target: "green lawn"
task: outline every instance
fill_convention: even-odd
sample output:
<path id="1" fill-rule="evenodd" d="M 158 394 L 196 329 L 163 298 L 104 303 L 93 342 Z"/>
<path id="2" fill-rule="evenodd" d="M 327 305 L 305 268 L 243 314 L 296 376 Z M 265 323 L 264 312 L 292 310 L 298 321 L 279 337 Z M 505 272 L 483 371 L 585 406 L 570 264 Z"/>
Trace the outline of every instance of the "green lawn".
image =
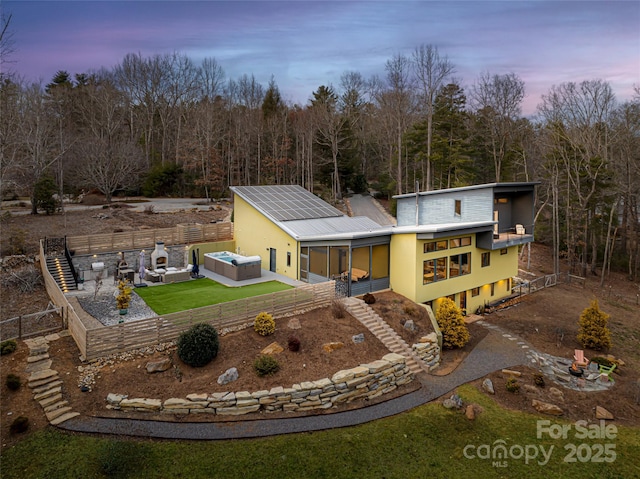
<path id="1" fill-rule="evenodd" d="M 566 439 L 536 438 L 537 420 L 550 420 L 553 425 L 565 424 L 573 428 L 574 424 L 548 416 L 539 416 L 502 409 L 490 398 L 471 386 L 463 386 L 457 390 L 465 401 L 478 404 L 485 410 L 473 421 L 468 421 L 461 412 L 444 409 L 440 403 L 432 403 L 397 416 L 355 427 L 261 439 L 206 442 L 181 442 L 102 438 L 57 432 L 54 428 L 32 436 L 2 454 L 2 477 L 7 479 L 100 477 L 163 478 L 294 478 L 463 478 L 574 478 L 579 479 L 640 478 L 640 429 L 617 426 L 615 439 L 578 439 L 574 428 L 569 432 Z M 509 458 L 498 467 L 492 460 L 473 457 L 485 445 L 492 448 L 497 441 L 503 441 L 508 448 L 515 446 L 551 450 L 548 462 L 541 464 L 542 459 Z M 606 445 L 616 454 L 612 462 L 594 462 L 599 445 Z M 579 456 L 570 456 L 572 444 L 578 448 Z M 517 447 L 512 455 L 519 456 Z"/>
<path id="2" fill-rule="evenodd" d="M 293 287 L 277 281 L 272 281 L 239 287 L 228 287 L 207 278 L 144 288 L 136 288 L 135 292 L 146 302 L 149 307 L 159 315 L 172 313 L 235 300 L 291 289 Z"/>

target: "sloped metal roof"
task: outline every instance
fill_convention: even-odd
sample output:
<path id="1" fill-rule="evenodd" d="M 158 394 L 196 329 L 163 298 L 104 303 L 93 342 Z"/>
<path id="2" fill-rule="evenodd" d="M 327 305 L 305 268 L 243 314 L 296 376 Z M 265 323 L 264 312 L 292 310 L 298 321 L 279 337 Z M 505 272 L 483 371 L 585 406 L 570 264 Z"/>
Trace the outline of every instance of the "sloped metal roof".
<path id="1" fill-rule="evenodd" d="M 374 221 L 366 217 L 349 217 L 344 215 L 340 217 L 320 218 L 281 222 L 279 226 L 297 240 L 308 240 L 352 239 L 357 238 L 387 235 L 391 234 L 391 227 L 382 227 Z"/>
<path id="2" fill-rule="evenodd" d="M 230 189 L 237 194 L 266 216 L 275 221 L 290 221 L 343 216 L 343 213 L 299 185 L 271 185 L 267 186 L 235 186 Z"/>
<path id="3" fill-rule="evenodd" d="M 350 239 L 391 234 L 391 228 L 382 226 L 367 217 L 350 217 L 345 215 L 340 211 L 305 189 L 297 185 L 272 185 L 270 186 L 237 186 L 231 187 L 232 191 L 237 194 L 288 234 L 299 241 L 315 241 L 345 239 Z"/>

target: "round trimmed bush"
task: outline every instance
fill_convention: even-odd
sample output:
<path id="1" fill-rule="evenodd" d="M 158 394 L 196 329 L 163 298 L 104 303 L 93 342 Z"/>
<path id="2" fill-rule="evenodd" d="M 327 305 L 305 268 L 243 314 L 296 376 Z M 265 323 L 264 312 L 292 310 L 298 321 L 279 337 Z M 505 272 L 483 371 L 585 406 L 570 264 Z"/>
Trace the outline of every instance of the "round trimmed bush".
<path id="1" fill-rule="evenodd" d="M 183 362 L 194 367 L 200 367 L 204 366 L 210 362 L 217 356 L 219 347 L 219 342 L 217 330 L 212 326 L 206 323 L 199 323 L 182 333 L 178 339 L 177 344 L 177 351 L 178 355 Z"/>
<path id="2" fill-rule="evenodd" d="M 24 416 L 19 416 L 13 420 L 10 426 L 10 433 L 13 434 L 21 433 L 27 431 L 29 427 L 29 419 Z"/>
<path id="3" fill-rule="evenodd" d="M 291 335 L 288 339 L 288 349 L 293 352 L 297 352 L 300 350 L 300 346 L 301 344 L 299 339 Z"/>
<path id="4" fill-rule="evenodd" d="M 279 364 L 275 358 L 269 355 L 261 355 L 255 360 L 253 365 L 256 373 L 259 377 L 275 374 L 280 368 Z"/>
<path id="5" fill-rule="evenodd" d="M 17 346 L 17 344 L 15 340 L 11 339 L 9 340 L 3 341 L 0 345 L 0 355 L 4 355 L 12 353 L 16 350 Z"/>
<path id="6" fill-rule="evenodd" d="M 21 385 L 21 381 L 20 377 L 14 374 L 11 373 L 7 375 L 6 380 L 6 384 L 9 389 L 15 391 L 19 389 Z"/>
<path id="7" fill-rule="evenodd" d="M 256 317 L 254 321 L 254 330 L 262 336 L 267 336 L 275 333 L 276 325 L 272 315 L 265 312 L 260 312 Z"/>

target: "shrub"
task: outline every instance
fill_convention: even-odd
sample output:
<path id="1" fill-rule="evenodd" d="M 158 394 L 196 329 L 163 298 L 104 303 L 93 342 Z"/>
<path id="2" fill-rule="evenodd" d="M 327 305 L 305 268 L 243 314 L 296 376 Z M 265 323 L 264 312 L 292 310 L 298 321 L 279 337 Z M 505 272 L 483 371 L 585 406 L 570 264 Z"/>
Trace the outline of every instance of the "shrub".
<path id="1" fill-rule="evenodd" d="M 98 449 L 96 455 L 97 465 L 105 477 L 124 478 L 129 477 L 139 470 L 140 465 L 144 463 L 146 453 L 143 446 L 138 443 L 127 441 L 119 441 L 109 439 L 101 444 Z"/>
<path id="2" fill-rule="evenodd" d="M 596 363 L 605 367 L 610 367 L 615 364 L 614 361 L 612 361 L 606 358 L 602 357 L 595 357 L 591 359 L 591 363 L 592 362 Z"/>
<path id="3" fill-rule="evenodd" d="M 367 304 L 374 304 L 376 301 L 376 299 L 374 295 L 370 293 L 366 293 L 363 297 L 364 302 Z"/>
<path id="4" fill-rule="evenodd" d="M 124 281 L 120 280 L 118 286 L 119 293 L 116 299 L 117 308 L 121 310 L 125 310 L 129 308 L 131 300 L 131 296 L 132 290 Z"/>
<path id="5" fill-rule="evenodd" d="M 276 325 L 272 315 L 265 312 L 260 312 L 256 317 L 254 321 L 254 330 L 262 336 L 267 336 L 275 333 Z"/>
<path id="6" fill-rule="evenodd" d="M 23 416 L 19 416 L 13 420 L 10 426 L 10 433 L 13 434 L 21 433 L 27 431 L 29 427 L 29 421 L 27 417 Z"/>
<path id="7" fill-rule="evenodd" d="M 15 340 L 11 339 L 9 340 L 3 341 L 0 345 L 0 355 L 4 355 L 9 354 L 15 351 L 17 347 L 17 344 Z"/>
<path id="8" fill-rule="evenodd" d="M 539 387 L 544 388 L 545 386 L 545 382 L 544 375 L 540 373 L 535 373 L 533 376 L 534 380 L 534 384 Z"/>
<path id="9" fill-rule="evenodd" d="M 194 367 L 201 367 L 209 363 L 217 356 L 219 347 L 219 342 L 217 330 L 211 325 L 204 323 L 200 323 L 193 326 L 179 336 L 177 343 L 177 351 L 178 355 L 183 362 Z"/>
<path id="10" fill-rule="evenodd" d="M 259 377 L 263 377 L 269 375 L 275 374 L 280 368 L 279 364 L 275 358 L 269 355 L 261 355 L 255 360 L 253 365 L 256 373 Z"/>
<path id="11" fill-rule="evenodd" d="M 444 348 L 460 348 L 467 344 L 470 339 L 470 334 L 464 321 L 461 311 L 450 298 L 445 298 L 438 308 L 436 315 L 436 319 L 443 336 L 443 344 Z"/>
<path id="12" fill-rule="evenodd" d="M 21 380 L 19 376 L 11 373 L 7 375 L 6 380 L 6 386 L 11 390 L 15 391 L 19 389 L 21 385 Z"/>
<path id="13" fill-rule="evenodd" d="M 607 326 L 609 315 L 599 310 L 597 299 L 594 299 L 589 307 L 584 310 L 581 315 L 579 321 L 579 329 L 577 339 L 584 348 L 599 350 L 611 347 L 611 333 Z"/>
<path id="14" fill-rule="evenodd" d="M 344 318 L 346 313 L 346 310 L 344 305 L 343 302 L 337 299 L 334 299 L 331 304 L 331 310 L 334 317 L 336 319 Z"/>
<path id="15" fill-rule="evenodd" d="M 512 377 L 507 380 L 506 384 L 506 388 L 508 392 L 514 393 L 518 393 L 520 389 L 520 385 L 518 383 L 517 379 L 516 379 Z"/>
<path id="16" fill-rule="evenodd" d="M 293 352 L 298 352 L 301 344 L 299 339 L 291 335 L 288 339 L 288 349 Z"/>

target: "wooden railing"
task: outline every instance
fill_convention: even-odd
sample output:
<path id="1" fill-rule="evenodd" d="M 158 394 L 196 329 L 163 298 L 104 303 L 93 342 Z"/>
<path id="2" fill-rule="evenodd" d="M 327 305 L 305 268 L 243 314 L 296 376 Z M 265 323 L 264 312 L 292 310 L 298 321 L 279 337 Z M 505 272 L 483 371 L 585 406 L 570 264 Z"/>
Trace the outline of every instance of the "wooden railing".
<path id="1" fill-rule="evenodd" d="M 301 286 L 288 290 L 204 307 L 142 320 L 122 323 L 102 328 L 85 330 L 86 338 L 83 356 L 90 361 L 98 358 L 175 340 L 181 333 L 197 323 L 203 322 L 213 325 L 218 331 L 241 327 L 253 321 L 258 313 L 265 311 L 277 318 L 320 307 L 329 305 L 335 297 L 335 286 L 333 281 L 319 284 Z"/>
<path id="2" fill-rule="evenodd" d="M 55 280 L 48 270 L 46 264 L 43 241 L 40 241 L 40 264 L 45 286 L 50 299 L 56 307 L 60 309 L 60 313 L 62 317 L 63 327 L 67 327 L 79 348 L 82 356 L 86 356 L 86 333 L 87 329 L 84 325 Z"/>
<path id="3" fill-rule="evenodd" d="M 226 222 L 222 223 L 200 224 L 179 224 L 171 228 L 154 229 L 91 235 L 87 236 L 75 236 L 67 237 L 67 247 L 77 254 L 91 254 L 148 248 L 152 248 L 157 242 L 162 241 L 167 245 L 186 244 L 206 242 L 226 241 L 233 239 L 233 223 Z"/>

